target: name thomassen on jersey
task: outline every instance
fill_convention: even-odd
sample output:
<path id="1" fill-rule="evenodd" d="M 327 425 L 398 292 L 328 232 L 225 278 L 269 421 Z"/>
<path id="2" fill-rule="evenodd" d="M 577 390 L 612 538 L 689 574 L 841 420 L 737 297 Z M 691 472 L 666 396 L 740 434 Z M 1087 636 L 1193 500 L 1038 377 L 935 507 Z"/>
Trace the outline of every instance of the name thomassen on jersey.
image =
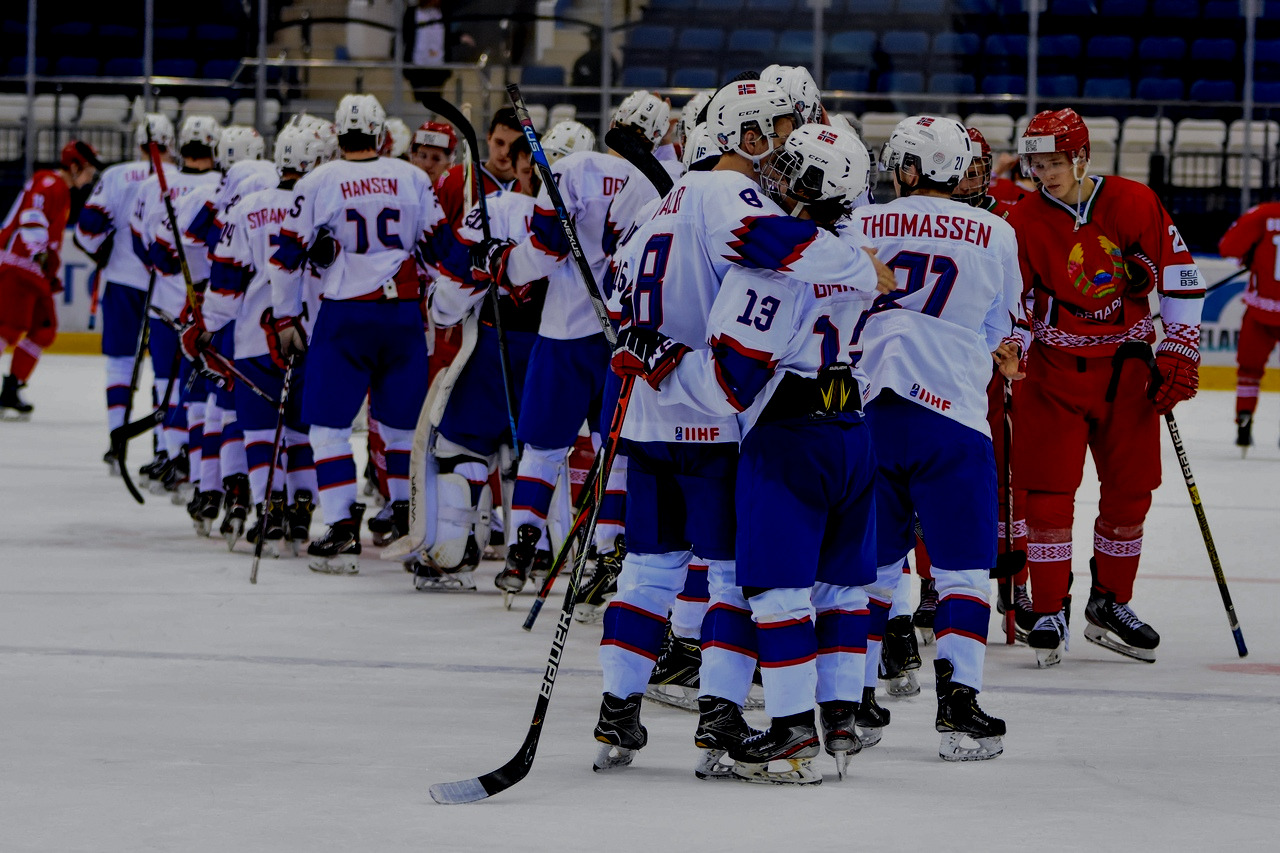
<path id="1" fill-rule="evenodd" d="M 955 217 L 944 214 L 907 214 L 895 212 L 888 212 L 863 218 L 863 232 L 869 238 L 914 237 L 962 240 L 983 248 L 989 247 L 991 227 L 975 221 L 967 217 Z"/>

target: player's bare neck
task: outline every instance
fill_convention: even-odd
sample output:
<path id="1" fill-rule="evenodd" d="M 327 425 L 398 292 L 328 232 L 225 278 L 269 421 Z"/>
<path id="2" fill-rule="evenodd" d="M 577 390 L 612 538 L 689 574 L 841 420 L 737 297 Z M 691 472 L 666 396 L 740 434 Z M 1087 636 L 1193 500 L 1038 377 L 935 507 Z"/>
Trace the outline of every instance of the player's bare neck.
<path id="1" fill-rule="evenodd" d="M 375 160 L 379 158 L 378 152 L 372 148 L 359 151 L 343 152 L 342 156 L 345 161 L 352 162 L 362 162 Z"/>
<path id="2" fill-rule="evenodd" d="M 757 176 L 750 160 L 734 152 L 721 153 L 719 160 L 711 171 L 736 171 L 756 181 Z"/>

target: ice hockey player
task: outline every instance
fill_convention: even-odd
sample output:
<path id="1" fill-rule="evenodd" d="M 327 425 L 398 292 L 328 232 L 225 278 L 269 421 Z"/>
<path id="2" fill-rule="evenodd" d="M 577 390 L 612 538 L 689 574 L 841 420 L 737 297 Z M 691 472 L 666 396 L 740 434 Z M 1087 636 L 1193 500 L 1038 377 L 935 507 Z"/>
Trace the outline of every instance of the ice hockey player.
<path id="1" fill-rule="evenodd" d="M 813 711 L 816 695 L 827 752 L 835 756 L 841 776 L 849 756 L 863 748 L 854 726 L 863 692 L 868 615 L 866 586 L 876 578 L 874 489 L 876 466 L 868 430 L 861 420 L 861 397 L 846 345 L 872 295 L 846 286 L 808 286 L 775 272 L 734 267 L 726 273 L 707 323 L 709 349 L 691 350 L 661 384 L 659 400 L 677 402 L 709 414 L 738 415 L 743 436 L 738 464 L 736 585 L 720 596 L 754 616 L 770 729 L 728 747 L 734 774 L 749 781 L 811 785 L 822 780 L 809 763 L 820 749 Z M 780 155 L 763 169 L 765 191 L 793 215 L 832 230 L 867 189 L 870 162 L 864 145 L 854 132 L 807 124 L 790 134 Z M 633 337 L 680 348 L 662 333 L 631 326 L 623 332 L 620 349 Z M 773 761 L 786 761 L 788 770 L 770 771 Z M 741 656 L 746 673 L 754 665 L 749 656 Z"/>
<path id="2" fill-rule="evenodd" d="M 1017 243 L 1012 227 L 991 213 L 957 204 L 950 198 L 978 150 L 960 123 L 934 116 L 911 116 L 899 123 L 881 151 L 880 167 L 892 176 L 897 199 L 855 211 L 850 229 L 868 239 L 891 269 L 904 275 L 905 290 L 877 298 L 853 337 L 870 382 L 863 396 L 880 468 L 875 497 L 879 572 L 870 592 L 872 638 L 882 631 L 903 560 L 915 545 L 917 517 L 930 553 L 938 603 L 935 617 L 939 755 L 950 761 L 987 759 L 1001 754 L 1005 723 L 982 712 L 975 698 L 981 690 L 989 612 L 989 577 L 996 564 L 996 471 L 986 414 L 993 359 L 1006 376 L 1016 376 L 1021 346 L 1013 336 L 1015 319 L 1021 315 Z M 873 684 L 875 645 L 868 642 L 868 682 Z"/>
<path id="3" fill-rule="evenodd" d="M 627 765 L 648 740 L 640 718 L 641 698 L 663 640 L 667 614 L 683 586 L 692 552 L 708 560 L 711 595 L 732 586 L 735 525 L 733 511 L 739 429 L 733 416 L 709 416 L 687 406 L 663 404 L 654 388 L 690 349 L 706 349 L 708 315 L 721 281 L 732 266 L 781 271 L 802 282 L 824 282 L 867 290 L 894 287 L 891 273 L 867 254 L 812 224 L 789 216 L 760 190 L 760 172 L 801 121 L 788 95 L 758 81 L 740 81 L 720 89 L 709 106 L 709 126 L 722 154 L 715 170 L 687 173 L 665 198 L 657 213 L 636 231 L 615 257 L 626 309 L 623 323 L 651 335 L 630 334 L 613 356 L 614 372 L 643 374 L 649 382 L 635 384 L 623 428 L 624 450 L 629 457 L 627 508 L 628 549 L 616 595 L 606 611 L 600 655 L 604 671 L 603 698 L 594 738 L 600 743 L 594 766 L 598 769 Z M 711 632 L 704 623 L 699 727 L 694 740 L 700 749 L 724 750 L 749 733 L 740 710 L 750 685 L 754 663 L 712 658 L 711 649 L 737 635 L 738 647 L 755 639 L 749 613 L 740 609 Z M 669 343 L 659 346 L 653 332 L 661 332 Z"/>
<path id="4" fill-rule="evenodd" d="M 808 123 L 828 124 L 827 113 L 821 102 L 821 93 L 809 70 L 802 66 L 790 66 L 774 64 L 766 67 L 760 74 L 760 80 L 764 83 L 786 92 L 792 99 L 803 120 Z"/>
<path id="5" fill-rule="evenodd" d="M 149 129 L 150 137 L 159 148 L 162 162 L 172 172 L 178 169 L 173 165 L 174 127 L 163 114 L 146 114 L 135 131 L 135 159 L 108 167 L 103 171 L 78 219 L 73 240 L 98 266 L 101 281 L 105 282 L 100 301 L 102 316 L 102 350 L 106 364 L 107 427 L 109 432 L 123 425 L 138 341 L 144 319 L 144 310 L 150 278 L 146 268 L 133 250 L 127 224 L 140 186 L 152 172 L 146 149 Z M 109 449 L 103 460 L 114 469 L 114 453 Z"/>
<path id="6" fill-rule="evenodd" d="M 387 117 L 382 143 L 379 152 L 382 156 L 398 159 L 409 160 L 409 152 L 412 142 L 412 134 L 404 121 L 397 117 Z"/>
<path id="7" fill-rule="evenodd" d="M 1238 259 L 1249 271 L 1249 281 L 1243 296 L 1245 307 L 1237 348 L 1236 416 L 1237 434 L 1236 443 L 1243 455 L 1253 443 L 1252 428 L 1260 386 L 1267 362 L 1280 339 L 1280 280 L 1276 234 L 1280 233 L 1280 202 L 1266 202 L 1250 209 L 1234 222 L 1221 239 L 1218 249 L 1221 256 Z"/>
<path id="8" fill-rule="evenodd" d="M 434 188 L 438 186 L 441 179 L 452 164 L 452 160 L 457 144 L 456 132 L 450 124 L 434 121 L 424 121 L 414 133 L 410 147 L 410 162 L 427 172 Z"/>
<path id="9" fill-rule="evenodd" d="M 519 440 L 521 455 L 513 497 L 505 568 L 495 579 L 495 585 L 509 596 L 521 591 L 534 567 L 549 564 L 553 548 L 546 527 L 554 489 L 585 420 L 593 430 L 610 416 L 613 401 L 605 402 L 609 347 L 584 285 L 578 282 L 569 246 L 543 186 L 536 205 L 529 237 L 514 245 L 497 243 L 487 250 L 493 279 L 519 287 L 541 278 L 548 278 L 547 295 L 520 405 Z M 584 126 L 560 124 L 548 135 L 554 148 L 572 150 L 552 164 L 559 189 L 597 283 L 605 282 L 609 263 L 602 250 L 609 204 L 630 179 L 645 180 L 625 158 L 589 150 L 595 139 Z M 618 568 L 626 463 L 620 456 L 614 463 L 596 530 L 597 568 L 615 575 Z M 651 146 L 667 130 L 669 107 L 658 97 L 642 91 L 627 96 L 614 118 L 614 125 L 641 135 Z"/>
<path id="10" fill-rule="evenodd" d="M 1042 667 L 1058 663 L 1067 647 L 1075 492 L 1082 481 L 1084 449 L 1090 449 L 1100 482 L 1099 512 L 1095 522 L 1086 639 L 1138 660 L 1153 662 L 1160 635 L 1129 607 L 1142 546 L 1143 524 L 1160 476 L 1159 416 L 1195 394 L 1198 384 L 1200 314 L 1204 291 L 1201 276 L 1175 225 L 1152 190 L 1122 177 L 1089 175 L 1089 131 L 1075 110 L 1066 109 L 1036 114 L 1018 143 L 1025 169 L 1042 183 L 1040 191 L 1019 201 L 1008 217 L 1018 234 L 1024 289 L 1032 305 L 1033 342 L 1014 414 L 1015 433 L 1037 439 L 1015 443 L 1015 470 L 1027 494 L 1028 556 L 1036 623 L 1028 638 Z M 1155 340 L 1148 294 L 1158 293 L 1165 337 L 1156 348 L 1157 384 L 1141 359 L 1112 364 L 1122 342 Z"/>
<path id="11" fill-rule="evenodd" d="M 506 385 L 511 384 L 512 400 L 517 406 L 523 392 L 530 351 L 534 344 L 547 285 L 542 281 L 516 291 L 503 289 L 497 300 L 508 363 L 503 366 L 493 300 L 488 293 L 488 270 L 478 267 L 472 280 L 460 281 L 444 275 L 436 279 L 431 292 L 431 316 L 440 327 L 467 324 L 462 351 L 439 381 L 443 383 L 433 402 L 434 431 L 429 450 L 433 458 L 425 488 L 435 488 L 434 499 L 426 502 L 427 509 L 436 508 L 435 535 L 421 561 L 414 563 L 415 588 L 421 591 L 475 590 L 474 573 L 489 535 L 493 501 L 489 477 L 498 468 L 501 448 L 513 448 Z M 491 239 L 517 242 L 527 237 L 534 214 L 533 192 L 496 191 L 486 198 Z M 470 212 L 458 234 L 463 244 L 481 246 L 484 240 L 483 215 L 478 203 Z M 531 158 L 530 145 L 523 137 L 512 143 L 510 152 L 517 175 L 528 171 Z M 567 268 L 556 273 L 572 275 Z"/>
<path id="12" fill-rule="evenodd" d="M 71 211 L 71 190 L 90 186 L 102 164 L 93 145 L 74 139 L 63 147 L 58 168 L 37 171 L 27 183 L 0 228 L 0 357 L 9 344 L 15 347 L 9 370 L 0 389 L 0 417 L 29 418 L 34 407 L 20 398 L 19 390 L 25 386 L 41 354 L 57 337 L 57 315 L 52 296 L 63 289 L 59 277 L 61 244 Z"/>
<path id="13" fill-rule="evenodd" d="M 510 146 L 517 139 L 523 137 L 523 131 L 513 108 L 504 107 L 497 110 L 491 120 L 486 140 L 488 156 L 484 162 L 479 164 L 483 188 L 486 194 L 499 190 L 511 190 L 515 182 L 514 166 L 510 154 Z M 460 227 L 467 212 L 466 201 L 468 190 L 466 186 L 466 173 L 462 164 L 454 164 L 437 182 L 435 188 L 447 220 L 455 229 Z M 478 152 L 473 152 L 473 157 L 478 157 Z"/>
<path id="14" fill-rule="evenodd" d="M 321 573 L 356 574 L 364 505 L 356 501 L 356 472 L 350 448 L 351 425 L 367 394 L 370 398 L 370 414 L 380 422 L 387 460 L 388 487 L 402 530 L 407 526 L 409 457 L 414 431 L 427 389 L 427 354 L 420 303 L 423 289 L 414 249 L 424 262 L 466 276 L 466 252 L 444 219 L 425 172 L 403 161 L 378 156 L 386 113 L 372 95 L 346 95 L 340 102 L 334 118 L 343 159 L 322 166 L 298 181 L 269 275 L 273 292 L 274 330 L 282 359 L 308 351 L 301 405 L 316 462 L 320 503 L 327 532 L 309 545 L 310 568 Z M 301 318 L 307 257 L 322 267 L 323 296 L 308 350 Z"/>

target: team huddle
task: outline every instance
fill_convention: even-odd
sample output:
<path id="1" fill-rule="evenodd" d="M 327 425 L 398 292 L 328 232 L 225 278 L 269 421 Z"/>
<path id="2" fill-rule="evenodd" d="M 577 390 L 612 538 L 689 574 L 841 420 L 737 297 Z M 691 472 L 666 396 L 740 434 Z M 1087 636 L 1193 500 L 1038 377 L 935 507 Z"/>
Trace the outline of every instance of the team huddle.
<path id="1" fill-rule="evenodd" d="M 424 592 L 471 592 L 484 555 L 505 559 L 494 581 L 506 601 L 559 568 L 561 551 L 590 550 L 595 561 L 578 588 L 574 619 L 602 623 L 603 686 L 594 770 L 627 766 L 648 740 L 640 718 L 644 696 L 696 712 L 697 776 L 783 784 L 820 783 L 813 762 L 825 748 L 842 776 L 850 757 L 880 741 L 891 715 L 875 698 L 880 679 L 892 697 L 918 694 L 919 642 L 934 643 L 941 758 L 959 762 L 1000 756 L 1006 723 L 979 708 L 993 579 L 1001 581 L 997 606 L 1043 668 L 1061 663 L 1068 648 L 1074 500 L 1088 447 L 1101 480 L 1084 637 L 1132 659 L 1153 662 L 1160 635 L 1130 608 L 1152 490 L 1160 484 L 1159 416 L 1197 392 L 1202 278 L 1169 215 L 1145 185 L 1090 174 L 1088 129 L 1072 109 L 1036 114 L 1017 143 L 1030 191 L 992 176 L 992 153 L 980 132 L 939 115 L 904 118 L 874 159 L 849 120 L 828 113 L 806 68 L 773 66 L 691 99 L 677 117 L 666 100 L 639 90 L 617 107 L 606 152 L 585 125 L 563 121 L 531 144 L 514 109 L 499 109 L 487 130 L 488 160 L 452 165 L 458 135 L 443 121 L 396 131 L 373 95 L 343 97 L 332 120 L 295 115 L 278 134 L 271 162 L 256 131 L 189 116 L 176 131 L 163 115 L 146 115 L 135 140 L 146 160 L 106 168 L 77 223 L 75 238 L 101 268 L 109 427 L 125 426 L 145 342 L 163 417 L 145 479 L 186 506 L 198 533 L 245 541 L 274 556 L 305 545 L 313 572 L 357 574 L 364 526 Z M 1 234 L 9 256 L 39 236 L 26 216 Z M 370 465 L 362 478 L 352 457 L 353 424 L 367 430 Z M 888 173 L 896 198 L 874 203 L 871 168 Z M 756 731 L 743 714 L 762 700 L 770 726 Z M 595 527 L 571 524 L 573 501 L 590 507 Z M 366 523 L 360 484 L 384 505 Z M 549 188 L 535 168 L 545 152 L 555 181 Z M 912 612 L 909 555 L 921 582 Z M 1150 304 L 1154 293 L 1164 330 L 1159 345 Z M 600 451 L 613 430 L 617 456 Z M 317 505 L 325 530 L 311 538 Z"/>

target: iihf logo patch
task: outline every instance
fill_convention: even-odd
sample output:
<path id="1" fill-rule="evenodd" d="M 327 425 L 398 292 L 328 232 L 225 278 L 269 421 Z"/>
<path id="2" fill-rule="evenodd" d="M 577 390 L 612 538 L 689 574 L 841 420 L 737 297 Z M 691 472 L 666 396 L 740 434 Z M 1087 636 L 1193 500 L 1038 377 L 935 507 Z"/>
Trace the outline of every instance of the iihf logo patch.
<path id="1" fill-rule="evenodd" d="M 932 158 L 934 163 L 937 165 L 941 165 L 947 160 L 947 156 L 939 151 L 935 152 Z"/>
<path id="2" fill-rule="evenodd" d="M 837 138 L 835 134 L 829 131 L 823 130 L 818 133 L 816 140 L 830 144 L 835 144 Z"/>
<path id="3" fill-rule="evenodd" d="M 752 82 L 740 82 L 737 87 L 737 92 L 740 96 L 757 94 L 756 84 Z"/>
<path id="4" fill-rule="evenodd" d="M 675 441 L 683 441 L 683 428 L 680 426 L 676 426 L 674 429 L 674 437 Z"/>
<path id="5" fill-rule="evenodd" d="M 722 133 L 717 134 L 717 139 L 722 147 L 727 147 L 729 144 L 729 139 L 726 133 Z"/>

